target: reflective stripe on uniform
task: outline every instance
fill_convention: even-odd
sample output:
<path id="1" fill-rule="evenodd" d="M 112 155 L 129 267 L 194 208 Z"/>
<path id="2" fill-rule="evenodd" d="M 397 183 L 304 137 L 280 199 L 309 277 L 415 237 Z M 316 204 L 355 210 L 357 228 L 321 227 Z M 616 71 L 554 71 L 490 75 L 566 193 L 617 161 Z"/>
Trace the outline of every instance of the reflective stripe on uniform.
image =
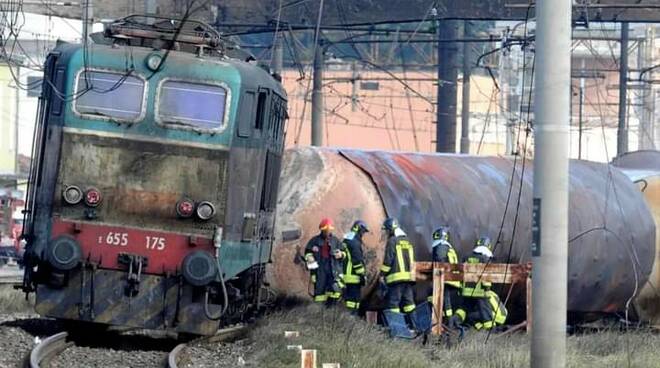
<path id="1" fill-rule="evenodd" d="M 444 311 L 443 310 L 443 314 L 445 317 L 449 317 L 453 316 L 453 309 L 449 308 L 451 309 L 448 309 Z"/>
<path id="2" fill-rule="evenodd" d="M 345 284 L 359 284 L 360 282 L 360 277 L 356 275 L 349 275 L 347 274 L 343 276 L 343 280 Z"/>
<path id="3" fill-rule="evenodd" d="M 457 309 L 455 314 L 460 318 L 461 322 L 464 322 L 466 318 L 466 311 L 462 309 Z"/>
<path id="4" fill-rule="evenodd" d="M 348 299 L 345 303 L 346 307 L 350 309 L 359 309 L 360 303 L 358 302 L 352 301 L 348 301 Z"/>
<path id="5" fill-rule="evenodd" d="M 458 256 L 454 248 L 450 246 L 449 245 L 447 254 L 448 260 L 450 264 L 458 264 Z M 462 286 L 460 281 L 446 281 L 445 284 L 448 285 L 458 288 Z"/>
<path id="6" fill-rule="evenodd" d="M 325 295 L 320 295 L 314 296 L 314 301 L 317 302 L 323 302 L 327 301 L 328 297 L 328 296 L 324 294 Z"/>
<path id="7" fill-rule="evenodd" d="M 326 298 L 337 299 L 339 299 L 341 296 L 341 292 L 326 292 Z"/>
<path id="8" fill-rule="evenodd" d="M 390 308 L 389 311 L 397 313 L 400 313 L 401 312 L 400 308 Z"/>
<path id="9" fill-rule="evenodd" d="M 505 307 L 501 302 L 499 298 L 496 293 L 492 291 L 489 291 L 485 293 L 488 298 L 489 304 L 493 312 L 493 316 L 494 316 L 492 320 L 495 324 L 500 325 L 505 324 L 508 312 Z"/>
<path id="10" fill-rule="evenodd" d="M 386 279 L 386 283 L 390 283 L 402 281 L 414 281 L 413 277 L 411 272 L 395 272 L 397 273 L 388 274 L 385 279 Z"/>
<path id="11" fill-rule="evenodd" d="M 391 269 L 391 267 L 386 265 L 382 265 L 380 269 L 381 272 L 388 273 Z"/>
<path id="12" fill-rule="evenodd" d="M 482 298 L 486 295 L 485 291 L 482 287 L 481 283 L 477 283 L 475 286 L 474 283 L 470 283 L 463 287 L 462 291 L 462 295 L 467 297 Z"/>
<path id="13" fill-rule="evenodd" d="M 416 308 L 415 304 L 411 304 L 409 305 L 405 305 L 403 308 L 403 312 L 408 313 L 412 312 Z"/>

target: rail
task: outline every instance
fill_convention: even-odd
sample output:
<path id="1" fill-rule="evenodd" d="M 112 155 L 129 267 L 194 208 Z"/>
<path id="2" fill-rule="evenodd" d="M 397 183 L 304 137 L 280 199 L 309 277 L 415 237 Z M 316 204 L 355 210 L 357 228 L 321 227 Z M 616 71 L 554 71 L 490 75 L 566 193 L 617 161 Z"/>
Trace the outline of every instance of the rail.
<path id="1" fill-rule="evenodd" d="M 56 355 L 73 344 L 67 341 L 68 333 L 66 332 L 61 332 L 44 339 L 31 350 L 29 358 L 29 368 L 39 368 L 45 366 L 44 363 L 52 359 Z"/>
<path id="2" fill-rule="evenodd" d="M 175 348 L 170 351 L 167 358 L 167 368 L 177 368 L 181 357 L 181 353 L 188 344 L 201 342 L 212 343 L 231 341 L 244 337 L 248 331 L 248 326 L 243 324 L 238 325 L 222 329 L 217 331 L 216 334 L 191 341 L 192 342 L 178 344 Z"/>
<path id="3" fill-rule="evenodd" d="M 428 280 L 431 276 L 433 284 L 432 302 L 433 306 L 432 321 L 432 334 L 438 335 L 442 334 L 442 317 L 444 289 L 445 281 L 475 282 L 486 281 L 497 284 L 524 284 L 526 291 L 526 321 L 522 325 L 526 326 L 527 334 L 531 332 L 532 297 L 531 282 L 531 263 L 525 264 L 454 264 L 431 262 L 416 262 L 415 267 L 417 280 Z"/>

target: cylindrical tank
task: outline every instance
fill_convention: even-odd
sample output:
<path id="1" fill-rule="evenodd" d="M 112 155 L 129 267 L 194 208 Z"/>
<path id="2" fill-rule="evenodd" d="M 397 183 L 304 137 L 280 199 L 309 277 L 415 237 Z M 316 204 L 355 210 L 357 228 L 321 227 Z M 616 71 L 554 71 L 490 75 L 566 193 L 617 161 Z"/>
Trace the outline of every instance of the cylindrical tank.
<path id="1" fill-rule="evenodd" d="M 653 267 L 647 283 L 643 286 L 635 303 L 636 310 L 641 319 L 648 321 L 656 326 L 660 326 L 660 235 L 658 231 L 660 227 L 660 151 L 637 151 L 624 154 L 613 160 L 613 164 L 621 169 L 624 174 L 629 177 L 642 193 L 651 210 L 656 226 L 656 246 Z"/>
<path id="2" fill-rule="evenodd" d="M 495 254 L 497 262 L 526 262 L 530 260 L 532 189 L 532 162 L 518 159 L 515 166 L 513 158 L 308 148 L 286 150 L 281 180 L 273 261 L 269 276 L 272 284 L 279 292 L 305 296 L 308 292 L 308 276 L 301 262 L 296 262 L 296 255 L 317 232 L 319 219 L 330 216 L 338 224 L 336 234 L 341 237 L 355 219 L 361 218 L 367 222 L 372 230 L 365 239 L 369 279 L 372 283 L 382 260 L 384 240 L 379 231 L 382 220 L 387 216 L 397 217 L 415 245 L 418 260 L 430 260 L 430 233 L 439 225 L 450 225 L 452 241 L 461 256 L 468 255 L 478 236 L 488 236 L 495 240 L 501 232 Z M 569 310 L 573 312 L 620 312 L 647 280 L 653 264 L 655 227 L 646 203 L 631 181 L 618 170 L 607 165 L 581 161 L 571 161 L 570 169 L 569 248 Z"/>

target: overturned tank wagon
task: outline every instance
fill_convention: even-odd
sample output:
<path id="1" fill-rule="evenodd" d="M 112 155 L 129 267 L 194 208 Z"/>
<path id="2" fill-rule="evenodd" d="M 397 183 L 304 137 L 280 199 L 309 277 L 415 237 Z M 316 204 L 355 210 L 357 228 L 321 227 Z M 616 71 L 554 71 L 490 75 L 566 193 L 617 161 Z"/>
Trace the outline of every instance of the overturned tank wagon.
<path id="1" fill-rule="evenodd" d="M 656 326 L 660 326 L 660 234 L 658 230 L 660 226 L 660 151 L 652 151 L 648 150 L 625 153 L 613 160 L 613 164 L 617 167 L 636 184 L 644 197 L 651 210 L 656 226 L 655 253 L 652 271 L 647 282 L 641 290 L 635 304 L 635 309 L 640 318 Z"/>
<path id="2" fill-rule="evenodd" d="M 450 225 L 453 243 L 461 256 L 468 254 L 478 236 L 488 236 L 500 240 L 494 251 L 497 262 L 506 262 L 510 253 L 510 263 L 530 262 L 533 162 L 518 159 L 514 166 L 514 158 L 368 151 L 347 149 L 297 148 L 286 151 L 281 179 L 276 228 L 276 241 L 269 273 L 270 283 L 277 291 L 291 295 L 306 296 L 309 290 L 309 277 L 298 257 L 308 240 L 317 233 L 318 222 L 321 217 L 332 217 L 337 224 L 336 235 L 341 237 L 353 220 L 360 218 L 366 221 L 372 230 L 365 239 L 369 286 L 365 289 L 366 299 L 374 301 L 376 276 L 382 257 L 384 241 L 379 232 L 381 221 L 387 216 L 396 216 L 416 246 L 418 261 L 429 261 L 431 256 L 430 234 L 437 225 Z M 636 186 L 618 169 L 603 164 L 572 160 L 570 166 L 569 254 L 569 285 L 568 308 L 572 315 L 624 311 L 628 301 L 635 298 L 651 273 L 655 249 L 655 225 L 648 206 Z M 507 207 L 507 198 L 511 190 L 511 198 Z"/>

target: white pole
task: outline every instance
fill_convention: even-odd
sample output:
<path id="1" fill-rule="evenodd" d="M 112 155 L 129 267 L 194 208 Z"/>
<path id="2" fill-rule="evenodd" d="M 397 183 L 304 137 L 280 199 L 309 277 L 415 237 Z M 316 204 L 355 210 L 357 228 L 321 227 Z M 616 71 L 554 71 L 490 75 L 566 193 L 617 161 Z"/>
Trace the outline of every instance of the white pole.
<path id="1" fill-rule="evenodd" d="M 536 7 L 537 20 L 536 45 L 536 86 L 534 102 L 535 126 L 534 203 L 534 215 L 532 255 L 533 263 L 533 323 L 531 351 L 531 366 L 535 368 L 565 368 L 567 291 L 568 205 L 568 141 L 570 114 L 570 86 L 571 66 L 570 62 L 571 30 L 571 0 L 538 0 Z"/>

